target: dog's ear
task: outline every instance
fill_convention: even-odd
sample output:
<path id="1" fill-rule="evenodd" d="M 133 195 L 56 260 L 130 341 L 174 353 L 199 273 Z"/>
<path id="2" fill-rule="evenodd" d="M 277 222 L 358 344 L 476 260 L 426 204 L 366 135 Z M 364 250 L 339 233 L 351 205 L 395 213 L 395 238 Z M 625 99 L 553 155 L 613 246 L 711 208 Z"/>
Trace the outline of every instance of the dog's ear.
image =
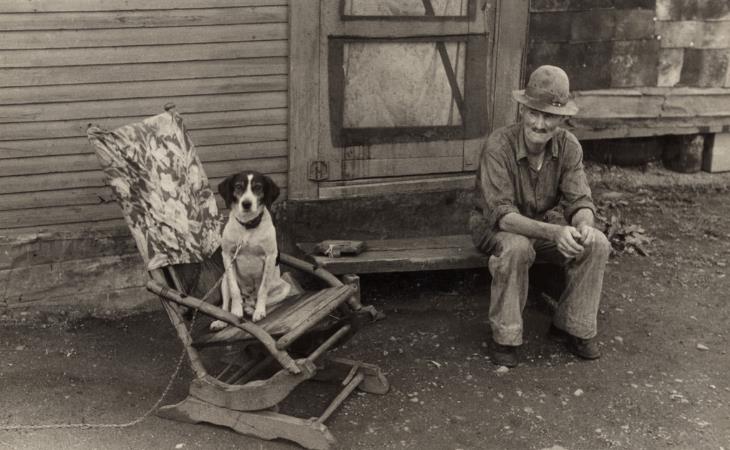
<path id="1" fill-rule="evenodd" d="M 280 193 L 280 190 L 277 184 L 269 176 L 265 175 L 263 176 L 264 184 L 264 196 L 263 201 L 267 208 L 270 209 L 273 203 L 278 197 Z"/>
<path id="2" fill-rule="evenodd" d="M 230 209 L 231 204 L 233 201 L 233 184 L 236 174 L 231 175 L 218 184 L 218 191 L 223 199 L 225 203 L 227 209 Z"/>

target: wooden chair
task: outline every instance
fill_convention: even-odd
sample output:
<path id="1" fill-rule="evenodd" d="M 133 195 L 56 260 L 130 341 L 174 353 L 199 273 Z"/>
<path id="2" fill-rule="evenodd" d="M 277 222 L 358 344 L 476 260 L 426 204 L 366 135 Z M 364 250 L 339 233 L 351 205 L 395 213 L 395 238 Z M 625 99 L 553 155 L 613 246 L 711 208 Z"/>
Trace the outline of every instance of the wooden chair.
<path id="1" fill-rule="evenodd" d="M 219 285 L 223 267 L 218 246 L 222 221 L 202 166 L 179 115 L 169 106 L 166 113 L 111 131 L 92 126 L 87 131 L 150 274 L 147 288 L 158 296 L 185 349 L 194 375 L 187 398 L 177 404 L 163 407 L 157 412 L 161 417 L 193 423 L 204 422 L 228 427 L 238 432 L 269 440 L 283 438 L 312 449 L 326 449 L 335 441 L 324 423 L 354 389 L 383 395 L 390 387 L 379 367 L 361 362 L 327 356 L 328 350 L 348 339 L 373 316 L 373 310 L 360 306 L 358 285 L 343 283 L 332 274 L 307 262 L 282 253 L 280 260 L 290 279 L 305 277 L 317 289 L 298 293 L 270 309 L 266 318 L 256 323 L 240 319 L 216 306 L 220 301 Z M 281 412 L 278 408 L 297 387 L 307 380 L 341 380 L 342 388 L 318 417 L 302 419 Z M 223 320 L 230 325 L 219 332 L 207 331 L 211 320 Z"/>

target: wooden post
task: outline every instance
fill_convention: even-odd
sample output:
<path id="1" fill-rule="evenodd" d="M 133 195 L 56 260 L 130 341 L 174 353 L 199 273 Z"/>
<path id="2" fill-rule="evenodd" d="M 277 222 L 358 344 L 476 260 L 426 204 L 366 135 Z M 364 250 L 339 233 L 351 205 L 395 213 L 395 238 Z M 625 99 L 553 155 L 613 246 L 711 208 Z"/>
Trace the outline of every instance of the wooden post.
<path id="1" fill-rule="evenodd" d="M 318 194 L 317 183 L 308 179 L 308 163 L 317 159 L 319 145 L 320 113 L 319 109 L 320 71 L 319 49 L 320 39 L 320 0 L 297 0 L 290 2 L 289 9 L 290 26 L 289 107 L 289 154 L 288 199 L 293 200 L 316 199 Z"/>
<path id="2" fill-rule="evenodd" d="M 347 301 L 351 308 L 356 311 L 360 310 L 362 307 L 361 300 L 360 279 L 358 275 L 354 274 L 346 274 L 341 277 L 343 283 L 351 286 L 356 289 L 354 293 Z"/>

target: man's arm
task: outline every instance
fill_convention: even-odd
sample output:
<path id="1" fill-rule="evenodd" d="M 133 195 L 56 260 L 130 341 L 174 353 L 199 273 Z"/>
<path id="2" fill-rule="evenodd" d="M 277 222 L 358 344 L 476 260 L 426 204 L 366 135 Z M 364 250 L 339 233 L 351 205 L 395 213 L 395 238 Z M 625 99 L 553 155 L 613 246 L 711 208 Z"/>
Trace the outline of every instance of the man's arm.
<path id="1" fill-rule="evenodd" d="M 574 226 L 565 226 L 547 223 L 531 219 L 518 213 L 508 213 L 499 220 L 499 227 L 503 231 L 519 234 L 530 238 L 541 239 L 555 242 L 560 253 L 569 258 L 578 256 L 583 250 L 583 246 L 575 240 L 581 239 L 581 234 Z"/>
<path id="2" fill-rule="evenodd" d="M 571 220 L 572 225 L 579 231 L 580 235 L 579 241 L 584 245 L 590 244 L 594 239 L 594 234 L 596 230 L 594 227 L 594 214 L 592 210 L 588 208 L 581 208 L 574 213 Z"/>

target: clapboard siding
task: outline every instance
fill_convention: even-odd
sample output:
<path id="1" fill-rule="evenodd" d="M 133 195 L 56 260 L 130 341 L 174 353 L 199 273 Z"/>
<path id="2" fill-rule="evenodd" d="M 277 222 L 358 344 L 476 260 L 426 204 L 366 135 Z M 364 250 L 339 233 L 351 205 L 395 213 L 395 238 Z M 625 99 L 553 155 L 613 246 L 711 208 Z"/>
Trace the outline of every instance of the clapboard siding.
<path id="1" fill-rule="evenodd" d="M 130 99 L 89 101 L 81 103 L 73 102 L 0 106 L 0 123 L 37 122 L 64 120 L 85 120 L 123 117 L 128 118 L 137 117 L 141 113 L 149 116 L 159 112 L 165 103 L 172 102 L 177 106 L 180 113 L 227 111 L 244 110 L 255 110 L 287 107 L 287 96 L 285 91 L 235 94 L 224 94 L 193 96 L 176 96 Z"/>
<path id="2" fill-rule="evenodd" d="M 89 152 L 84 154 L 75 154 L 46 157 L 26 158 L 12 158 L 4 159 L 0 165 L 0 176 L 29 175 L 77 171 L 96 170 L 99 166 L 98 159 L 94 153 Z M 236 144 L 213 146 L 197 147 L 198 154 L 203 163 L 211 161 L 230 161 L 240 159 L 245 160 L 261 158 L 282 157 L 287 156 L 287 148 L 286 141 L 273 141 L 271 142 L 260 142 L 249 144 Z M 0 210 L 3 204 L 0 200 Z"/>
<path id="3" fill-rule="evenodd" d="M 175 103 L 196 145 L 207 174 L 213 184 L 235 171 L 247 168 L 271 174 L 286 194 L 288 162 L 288 0 L 109 0 L 25 0 L 0 3 L 0 176 L 0 232 L 28 232 L 39 229 L 73 231 L 122 225 L 121 215 L 86 136 L 86 127 L 93 123 L 111 129 L 160 113 L 164 104 Z"/>
<path id="4" fill-rule="evenodd" d="M 214 25 L 231 25 L 253 23 L 287 22 L 287 6 L 262 6 L 260 7 L 243 7 L 181 10 L 177 9 L 165 9 L 142 11 L 76 12 L 46 13 L 24 13 L 0 14 L 0 31 L 57 30 L 78 30 L 124 28 L 172 27 Z"/>
<path id="5" fill-rule="evenodd" d="M 198 9 L 203 7 L 214 8 L 236 7 L 247 6 L 284 6 L 288 5 L 288 0 L 161 0 L 127 0 L 111 1 L 89 0 L 25 0 L 21 1 L 9 1 L 0 3 L 0 12 L 4 13 L 43 12 L 66 12 L 138 10 Z"/>
<path id="6" fill-rule="evenodd" d="M 88 47 L 90 39 L 96 47 L 106 47 L 179 44 L 254 41 L 287 39 L 287 23 L 269 23 L 267 24 L 218 25 L 194 27 L 182 27 L 150 28 L 141 33 L 136 29 L 121 29 L 87 30 L 82 34 L 75 30 L 37 31 L 20 31 L 0 32 L 0 40 L 3 50 L 69 48 L 81 48 Z"/>
<path id="7" fill-rule="evenodd" d="M 154 63 L 138 63 L 127 65 L 122 71 L 117 65 L 61 66 L 56 67 L 10 68 L 0 70 L 0 82 L 2 86 L 31 86 L 119 82 L 167 80 L 202 79 L 230 76 L 270 75 L 287 74 L 287 57 L 265 57 L 238 59 L 202 61 L 189 61 Z"/>
<path id="8" fill-rule="evenodd" d="M 73 137 L 67 138 L 42 139 L 13 141 L 0 141 L 0 155 L 4 158 L 20 158 L 85 153 L 93 151 L 85 137 Z M 191 132 L 192 138 L 197 146 L 210 145 L 236 144 L 274 141 L 287 139 L 286 125 L 275 125 L 273 126 L 247 127 L 233 127 L 226 129 L 197 130 Z M 109 121 L 113 126 L 115 121 Z M 124 119 L 120 119 L 125 123 L 128 123 Z"/>
<path id="9" fill-rule="evenodd" d="M 288 45 L 286 41 L 262 41 L 209 44 L 186 44 L 178 45 L 87 48 L 79 49 L 29 50 L 0 50 L 0 68 L 9 67 L 21 68 L 26 67 L 104 64 L 131 64 L 156 62 L 163 54 L 166 61 L 183 61 L 192 60 L 248 58 L 278 56 L 286 56 L 288 51 Z"/>
<path id="10" fill-rule="evenodd" d="M 118 83 L 99 83 L 87 85 L 37 86 L 0 88 L 0 97 L 3 105 L 40 103 L 92 101 L 101 98 L 108 100 L 119 99 L 178 96 L 192 95 L 231 94 L 270 91 L 287 91 L 287 75 L 267 75 L 261 76 L 235 77 L 177 80 L 167 80 L 140 82 Z"/>
<path id="11" fill-rule="evenodd" d="M 106 181 L 103 173 L 96 170 L 91 171 L 77 171 L 73 172 L 3 177 L 0 181 L 0 192 L 6 193 L 33 192 L 81 187 L 97 187 L 106 185 Z M 206 164 L 206 174 L 211 178 L 224 177 L 233 172 L 246 168 L 268 173 L 282 173 L 286 171 L 286 158 L 275 158 L 213 162 Z"/>

